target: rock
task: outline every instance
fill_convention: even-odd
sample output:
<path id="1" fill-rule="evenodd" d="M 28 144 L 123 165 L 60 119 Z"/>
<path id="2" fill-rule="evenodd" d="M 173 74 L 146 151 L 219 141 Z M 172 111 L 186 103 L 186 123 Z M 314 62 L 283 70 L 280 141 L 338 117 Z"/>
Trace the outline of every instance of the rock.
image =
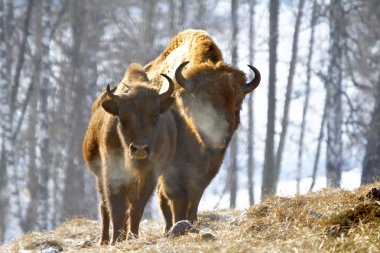
<path id="1" fill-rule="evenodd" d="M 41 253 L 56 253 L 60 252 L 56 249 L 51 247 L 47 249 L 41 251 Z"/>
<path id="2" fill-rule="evenodd" d="M 367 198 L 374 200 L 380 201 L 380 188 L 372 188 L 366 195 Z"/>
<path id="3" fill-rule="evenodd" d="M 216 237 L 214 233 L 213 233 L 211 229 L 207 228 L 202 228 L 199 232 L 199 238 L 200 238 L 204 240 L 212 240 L 216 239 Z"/>
<path id="4" fill-rule="evenodd" d="M 308 213 L 308 215 L 316 218 L 321 218 L 322 216 L 323 215 L 312 210 L 311 209 Z"/>
<path id="5" fill-rule="evenodd" d="M 177 236 L 186 234 L 189 232 L 194 233 L 198 233 L 198 230 L 194 228 L 192 224 L 189 221 L 185 220 L 181 220 L 183 221 L 179 221 L 173 225 L 168 234 L 170 236 Z"/>

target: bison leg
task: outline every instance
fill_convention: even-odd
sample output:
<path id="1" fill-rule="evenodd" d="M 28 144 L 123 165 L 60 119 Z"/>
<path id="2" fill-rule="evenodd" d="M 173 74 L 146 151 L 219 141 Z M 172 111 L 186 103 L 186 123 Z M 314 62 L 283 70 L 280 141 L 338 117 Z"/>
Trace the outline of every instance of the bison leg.
<path id="1" fill-rule="evenodd" d="M 129 238 L 133 238 L 138 237 L 139 226 L 144 210 L 145 206 L 153 192 L 156 185 L 156 180 L 155 182 L 154 176 L 147 176 L 143 185 L 139 185 L 140 191 L 138 198 L 130 198 L 131 202 L 131 205 L 129 211 L 129 225 L 128 236 Z"/>
<path id="2" fill-rule="evenodd" d="M 109 243 L 109 228 L 110 222 L 109 215 L 106 204 L 106 196 L 104 190 L 103 191 L 102 180 L 98 177 L 97 176 L 96 181 L 97 186 L 100 196 L 100 203 L 99 207 L 100 211 L 101 229 L 101 232 L 100 245 L 105 245 Z"/>
<path id="3" fill-rule="evenodd" d="M 107 208 L 104 203 L 101 203 L 100 205 L 101 231 L 100 245 L 105 245 L 109 243 L 109 227 L 110 221 Z"/>
<path id="4" fill-rule="evenodd" d="M 172 208 L 172 212 L 174 215 L 173 223 L 175 223 L 182 220 L 185 220 L 186 218 L 187 209 L 188 205 L 188 201 L 184 198 L 179 197 L 179 198 L 172 199 L 171 204 Z"/>
<path id="5" fill-rule="evenodd" d="M 189 208 L 188 211 L 187 218 L 192 224 L 197 220 L 197 216 L 198 208 L 202 195 L 202 193 L 198 194 L 192 194 L 192 196 L 190 198 Z"/>
<path id="6" fill-rule="evenodd" d="M 113 225 L 113 229 L 112 244 L 113 245 L 118 241 L 126 240 L 125 239 L 125 231 L 123 232 L 124 227 L 125 229 L 126 219 L 127 203 L 124 191 L 121 190 L 116 193 L 110 193 L 108 200 L 109 208 Z"/>
<path id="7" fill-rule="evenodd" d="M 165 221 L 165 234 L 170 230 L 173 224 L 173 219 L 171 210 L 169 205 L 168 200 L 162 193 L 158 193 L 159 195 L 159 200 L 160 208 L 164 217 Z"/>

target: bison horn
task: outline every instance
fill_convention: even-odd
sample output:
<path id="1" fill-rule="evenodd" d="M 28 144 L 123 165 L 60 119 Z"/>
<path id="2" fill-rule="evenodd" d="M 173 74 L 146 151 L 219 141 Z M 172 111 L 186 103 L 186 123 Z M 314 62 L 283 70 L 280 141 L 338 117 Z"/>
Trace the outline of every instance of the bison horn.
<path id="1" fill-rule="evenodd" d="M 174 90 L 174 83 L 172 79 L 168 76 L 165 74 L 160 74 L 167 79 L 169 85 L 166 91 L 163 93 L 159 95 L 161 101 L 165 100 L 171 96 Z"/>
<path id="2" fill-rule="evenodd" d="M 190 62 L 188 61 L 186 61 L 179 65 L 175 72 L 175 77 L 178 84 L 183 88 L 188 90 L 192 90 L 194 87 L 193 83 L 191 81 L 187 80 L 183 77 L 182 72 L 183 68 Z"/>
<path id="3" fill-rule="evenodd" d="M 247 66 L 252 69 L 255 75 L 254 79 L 251 81 L 245 84 L 243 84 L 242 83 L 241 88 L 244 92 L 246 94 L 252 91 L 257 88 L 261 80 L 261 76 L 259 71 L 254 67 L 250 65 Z"/>
<path id="4" fill-rule="evenodd" d="M 112 93 L 114 92 L 112 90 L 114 90 L 115 89 L 112 89 L 111 91 L 109 83 L 107 86 L 106 92 L 107 90 L 107 94 L 113 101 L 118 102 L 119 102 L 119 97 L 116 95 Z"/>

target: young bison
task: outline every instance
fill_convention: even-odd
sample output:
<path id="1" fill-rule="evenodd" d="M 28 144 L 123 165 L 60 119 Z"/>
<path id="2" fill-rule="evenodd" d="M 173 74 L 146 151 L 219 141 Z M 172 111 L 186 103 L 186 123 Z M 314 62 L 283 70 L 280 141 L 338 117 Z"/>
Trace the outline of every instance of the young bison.
<path id="1" fill-rule="evenodd" d="M 107 244 L 109 240 L 109 224 L 111 219 L 113 226 L 112 244 L 119 240 L 137 236 L 139 224 L 145 206 L 155 187 L 158 175 L 169 165 L 174 155 L 176 142 L 176 130 L 174 118 L 168 110 L 175 100 L 171 97 L 174 87 L 174 83 L 168 76 L 164 75 L 168 82 L 168 89 L 161 94 L 151 84 L 141 66 L 133 63 L 127 70 L 125 77 L 118 87 L 115 95 L 109 88 L 98 97 L 93 105 L 92 114 L 83 144 L 83 155 L 85 162 L 96 177 L 97 187 L 100 195 L 101 235 L 100 244 Z"/>
<path id="2" fill-rule="evenodd" d="M 205 189 L 218 172 L 224 157 L 228 144 L 240 122 L 240 110 L 244 96 L 255 89 L 260 84 L 260 73 L 256 68 L 249 66 L 256 76 L 253 81 L 246 83 L 245 73 L 224 63 L 221 53 L 217 46 L 204 31 L 194 30 L 187 30 L 180 33 L 170 42 L 168 46 L 160 56 L 145 67 L 149 77 L 157 83 L 162 79 L 157 75 L 158 71 L 175 76 L 177 83 L 175 90 L 176 105 L 174 109 L 181 115 L 176 118 L 178 137 L 176 154 L 171 164 L 172 170 L 163 172 L 159 179 L 158 186 L 158 192 L 161 209 L 165 218 L 166 224 L 165 230 L 168 231 L 174 223 L 186 219 L 194 222 L 197 218 L 198 205 Z M 183 68 L 189 63 L 185 61 L 192 61 L 185 69 Z"/>

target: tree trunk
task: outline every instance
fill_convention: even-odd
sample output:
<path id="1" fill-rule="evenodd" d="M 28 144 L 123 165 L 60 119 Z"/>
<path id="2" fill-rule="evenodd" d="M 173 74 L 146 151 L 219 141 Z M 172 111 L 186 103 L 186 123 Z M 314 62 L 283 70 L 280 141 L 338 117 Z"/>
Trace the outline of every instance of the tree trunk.
<path id="1" fill-rule="evenodd" d="M 313 166 L 312 179 L 311 186 L 310 184 L 309 192 L 311 192 L 315 184 L 317 172 L 319 164 L 320 155 L 321 147 L 324 136 L 325 125 L 326 119 L 328 112 L 327 113 L 328 107 L 327 108 L 328 100 L 327 96 L 326 94 L 324 109 L 321 122 L 319 135 L 315 158 Z"/>
<path id="2" fill-rule="evenodd" d="M 28 168 L 27 179 L 26 177 L 28 191 L 30 192 L 30 200 L 28 205 L 26 208 L 26 213 L 21 223 L 22 230 L 25 232 L 29 232 L 35 230 L 37 226 L 38 210 L 38 203 L 39 205 L 37 193 L 38 188 L 37 163 L 36 165 L 37 157 L 37 149 L 36 151 L 37 143 L 36 133 L 37 119 L 37 97 L 34 91 L 31 100 L 29 117 L 28 126 L 28 131 L 29 133 L 27 138 L 28 148 Z"/>
<path id="3" fill-rule="evenodd" d="M 237 175 L 238 171 L 237 158 L 237 151 L 238 147 L 237 144 L 238 138 L 238 134 L 236 131 L 231 141 L 230 148 L 231 162 L 229 170 L 229 179 L 230 201 L 230 208 L 236 208 L 237 186 Z M 237 43 L 238 25 L 237 21 L 238 13 L 238 0 L 231 0 L 231 28 L 232 32 L 231 43 L 231 55 L 232 65 L 236 66 L 238 57 L 237 52 Z"/>
<path id="4" fill-rule="evenodd" d="M 88 17 L 89 28 L 87 30 L 86 35 L 85 50 L 86 58 L 85 56 L 86 61 L 84 64 L 87 68 L 87 73 L 85 79 L 85 86 L 87 90 L 86 94 L 89 102 L 85 103 L 84 108 L 85 112 L 84 113 L 86 119 L 90 118 L 91 110 L 85 109 L 86 108 L 91 108 L 92 102 L 96 99 L 97 95 L 98 65 L 99 59 L 98 55 L 100 44 L 100 39 L 103 34 L 104 30 L 104 16 L 98 8 L 94 7 L 88 7 L 89 14 L 85 16 Z M 86 213 L 89 218 L 96 219 L 98 215 L 98 209 L 93 207 L 97 205 L 98 201 L 96 193 L 95 177 L 89 170 L 85 170 L 85 193 L 86 197 L 85 202 Z M 102 90 L 104 87 L 102 84 Z"/>
<path id="5" fill-rule="evenodd" d="M 204 0 L 197 0 L 196 3 L 196 9 L 195 18 L 194 22 L 195 26 L 194 28 L 199 29 L 204 29 L 205 27 L 205 23 L 207 22 L 203 21 L 206 19 L 205 14 L 206 9 L 205 2 Z"/>
<path id="6" fill-rule="evenodd" d="M 5 3 L 6 14 L 5 15 L 6 23 L 5 27 L 6 47 L 7 56 L 6 54 L 7 67 L 6 65 L 7 73 L 7 79 L 8 84 L 12 84 L 12 63 L 13 61 L 12 48 L 14 48 L 12 36 L 14 32 L 15 21 L 14 20 L 14 9 L 13 0 L 6 0 Z"/>
<path id="7" fill-rule="evenodd" d="M 153 47 L 156 36 L 154 35 L 156 34 L 154 30 L 155 16 L 155 11 L 156 1 L 150 0 L 144 0 L 144 7 L 143 12 L 144 10 L 143 27 L 143 42 L 144 54 L 142 58 L 144 63 L 150 62 L 156 55 L 156 54 Z"/>
<path id="8" fill-rule="evenodd" d="M 371 116 L 371 120 L 369 125 L 369 129 L 366 136 L 367 141 L 365 154 L 363 162 L 363 166 L 361 178 L 361 185 L 372 183 L 379 180 L 380 176 L 380 75 L 376 87 L 375 106 Z"/>
<path id="9" fill-rule="evenodd" d="M 289 113 L 291 102 L 291 98 L 293 90 L 293 81 L 296 68 L 298 52 L 298 48 L 299 30 L 301 23 L 303 14 L 304 0 L 299 0 L 298 10 L 293 37 L 293 41 L 291 58 L 288 75 L 287 84 L 286 94 L 285 99 L 283 116 L 281 124 L 282 130 L 280 136 L 279 145 L 277 151 L 276 160 L 275 185 L 278 182 L 281 171 L 281 167 L 282 157 L 286 139 L 289 117 Z"/>
<path id="10" fill-rule="evenodd" d="M 8 151 L 9 152 L 6 139 L 6 131 L 8 131 L 6 122 L 8 122 L 7 118 L 8 116 L 9 105 L 8 94 L 7 71 L 6 34 L 5 11 L 5 7 L 3 1 L 0 1 L 0 90 L 3 92 L 0 92 L 0 114 L 1 120 L 0 124 L 1 128 L 1 143 L 0 166 L 0 242 L 4 241 L 4 237 L 6 222 L 6 212 L 8 205 L 8 201 L 9 197 L 7 193 L 7 164 L 6 159 Z"/>
<path id="11" fill-rule="evenodd" d="M 247 146 L 248 156 L 247 166 L 248 188 L 249 202 L 252 206 L 254 203 L 254 180 L 253 178 L 255 169 L 255 165 L 254 140 L 254 93 L 250 93 L 248 99 L 248 127 L 247 138 L 248 142 Z M 255 41 L 254 24 L 255 24 L 254 20 L 255 16 L 255 9 L 256 1 L 252 0 L 249 4 L 249 59 L 250 65 L 253 65 L 254 58 L 254 54 L 255 46 L 254 48 Z M 252 73 L 251 77 L 252 79 Z"/>
<path id="12" fill-rule="evenodd" d="M 306 124 L 306 118 L 308 111 L 309 106 L 310 88 L 311 70 L 311 65 L 313 57 L 314 37 L 315 26 L 317 18 L 317 3 L 318 2 L 314 1 L 312 9 L 312 15 L 310 23 L 311 28 L 309 44 L 308 58 L 307 59 L 306 74 L 305 97 L 303 108 L 301 125 L 300 136 L 298 146 L 298 152 L 297 173 L 296 184 L 297 194 L 301 193 L 300 192 L 300 184 L 302 176 L 303 158 L 304 139 L 304 135 Z"/>
<path id="13" fill-rule="evenodd" d="M 276 91 L 275 87 L 276 79 L 277 50 L 278 38 L 278 22 L 279 0 L 270 0 L 269 44 L 269 76 L 268 99 L 267 128 L 265 148 L 265 155 L 263 175 L 261 194 L 262 198 L 266 196 L 271 194 L 275 194 L 276 190 L 276 174 L 276 167 L 274 153 L 274 146 L 275 124 L 275 103 Z"/>
<path id="14" fill-rule="evenodd" d="M 39 91 L 39 130 L 38 146 L 40 155 L 38 164 L 39 168 L 39 187 L 38 189 L 39 203 L 38 224 L 39 230 L 46 230 L 48 227 L 48 222 L 49 206 L 48 202 L 49 198 L 48 190 L 49 177 L 51 161 L 50 158 L 51 156 L 49 148 L 49 120 L 48 101 L 50 81 L 49 82 L 50 70 L 49 52 L 50 50 L 49 40 L 51 27 L 50 28 L 51 10 L 51 0 L 43 0 L 42 5 L 42 36 L 41 45 L 42 49 L 41 68 L 41 83 Z"/>
<path id="15" fill-rule="evenodd" d="M 73 42 L 71 59 L 72 75 L 72 81 L 73 85 L 71 90 L 72 98 L 72 104 L 69 113 L 71 119 L 69 127 L 71 134 L 66 147 L 67 153 L 66 176 L 64 185 L 63 208 L 63 218 L 81 215 L 85 215 L 85 204 L 83 200 L 85 199 L 84 188 L 85 181 L 84 176 L 84 165 L 81 156 L 81 142 L 85 131 L 84 112 L 84 97 L 86 97 L 85 81 L 83 67 L 84 69 L 83 62 L 84 59 L 82 42 L 86 32 L 85 28 L 86 12 L 85 2 L 72 0 L 70 1 L 71 23 Z"/>
<path id="16" fill-rule="evenodd" d="M 187 1 L 185 0 L 180 0 L 179 13 L 178 23 L 177 26 L 177 30 L 181 31 L 181 30 L 185 29 L 187 18 Z"/>
<path id="17" fill-rule="evenodd" d="M 13 81 L 9 78 L 10 73 L 4 71 L 10 71 L 9 65 L 12 63 L 8 62 L 11 58 L 9 55 L 10 51 L 3 51 L 11 48 L 6 45 L 10 42 L 8 40 L 13 27 L 13 4 L 8 1 L 6 15 L 4 11 L 4 2 L 1 0 L 1 10 L 0 33 L 2 38 L 0 40 L 0 51 L 1 57 L 0 62 L 0 71 L 2 76 L 0 82 L 1 95 L 0 96 L 1 129 L 2 135 L 1 145 L 2 145 L 0 161 L 0 173 L 2 174 L 0 180 L 0 201 L 1 206 L 0 210 L 1 214 L 0 223 L 0 239 L 4 239 L 6 215 L 8 207 L 9 201 L 12 198 L 17 204 L 19 196 L 17 185 L 18 182 L 13 182 L 12 187 L 7 187 L 7 181 L 14 180 L 18 180 L 17 175 L 17 169 L 14 163 L 14 141 L 17 133 L 13 133 L 13 114 L 15 116 L 17 92 L 20 82 L 20 76 L 25 56 L 25 52 L 29 31 L 29 27 L 33 6 L 33 0 L 30 0 L 27 5 L 23 26 L 22 37 L 15 74 Z M 11 192 L 11 197 L 7 192 L 6 188 Z M 4 16 L 5 15 L 10 20 L 7 20 Z M 16 215 L 18 216 L 20 212 Z"/>
<path id="18" fill-rule="evenodd" d="M 342 51 L 344 44 L 344 17 L 343 4 L 341 0 L 332 0 L 330 4 L 329 22 L 330 28 L 330 33 L 329 70 L 326 88 L 327 88 L 328 109 L 327 122 L 327 139 L 326 170 L 327 186 L 336 188 L 340 186 L 342 165 L 342 150 L 343 146 L 342 139 L 342 89 Z"/>
<path id="19" fill-rule="evenodd" d="M 176 28 L 177 23 L 176 20 L 176 12 L 177 14 L 176 1 L 174 0 L 169 0 L 169 33 L 170 37 L 172 37 L 177 33 Z"/>

